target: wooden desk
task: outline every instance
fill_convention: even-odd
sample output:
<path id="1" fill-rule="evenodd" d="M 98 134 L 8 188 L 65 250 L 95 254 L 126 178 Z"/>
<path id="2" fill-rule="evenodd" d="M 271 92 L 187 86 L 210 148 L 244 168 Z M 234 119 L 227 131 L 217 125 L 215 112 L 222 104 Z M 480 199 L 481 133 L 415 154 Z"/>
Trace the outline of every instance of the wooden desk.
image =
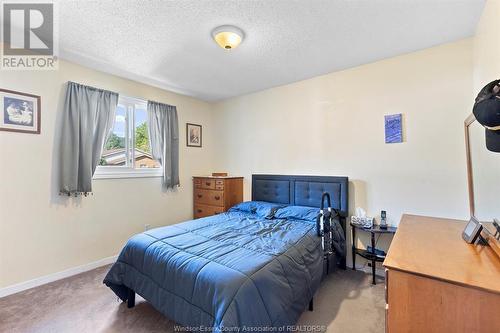
<path id="1" fill-rule="evenodd" d="M 491 248 L 468 244 L 462 240 L 461 234 L 467 222 L 463 221 L 408 215 L 404 215 L 394 238 L 383 265 L 386 267 L 386 332 L 500 332 L 500 261 Z"/>

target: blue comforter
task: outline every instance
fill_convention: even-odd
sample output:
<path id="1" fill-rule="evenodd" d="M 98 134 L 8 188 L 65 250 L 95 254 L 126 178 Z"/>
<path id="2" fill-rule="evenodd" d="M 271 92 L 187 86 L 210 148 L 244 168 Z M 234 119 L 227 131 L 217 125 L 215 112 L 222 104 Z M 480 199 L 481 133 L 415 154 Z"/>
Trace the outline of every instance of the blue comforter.
<path id="1" fill-rule="evenodd" d="M 172 320 L 193 330 L 211 327 L 217 332 L 235 328 L 251 330 L 258 326 L 261 331 L 295 324 L 299 316 L 304 310 L 319 286 L 322 275 L 323 264 L 320 238 L 316 236 L 316 227 L 314 223 L 299 220 L 263 219 L 254 214 L 236 211 L 155 229 L 133 236 L 123 249 L 117 261 L 111 268 L 104 281 L 122 300 L 126 300 L 127 286 L 147 300 L 159 311 Z"/>

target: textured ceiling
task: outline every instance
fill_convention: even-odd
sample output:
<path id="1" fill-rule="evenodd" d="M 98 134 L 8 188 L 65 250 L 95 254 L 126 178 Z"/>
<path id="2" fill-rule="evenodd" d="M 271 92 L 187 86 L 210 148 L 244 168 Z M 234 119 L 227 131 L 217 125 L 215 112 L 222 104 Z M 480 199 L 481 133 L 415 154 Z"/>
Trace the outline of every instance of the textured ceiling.
<path id="1" fill-rule="evenodd" d="M 209 101 L 228 98 L 308 78 L 472 36 L 484 5 L 484 0 L 366 0 L 350 1 L 288 0 L 230 1 L 226 0 L 184 1 L 61 1 L 59 5 L 61 57 L 97 69 Z M 244 30 L 246 38 L 236 50 L 226 51 L 218 47 L 211 38 L 212 28 L 225 24 L 233 24 Z"/>

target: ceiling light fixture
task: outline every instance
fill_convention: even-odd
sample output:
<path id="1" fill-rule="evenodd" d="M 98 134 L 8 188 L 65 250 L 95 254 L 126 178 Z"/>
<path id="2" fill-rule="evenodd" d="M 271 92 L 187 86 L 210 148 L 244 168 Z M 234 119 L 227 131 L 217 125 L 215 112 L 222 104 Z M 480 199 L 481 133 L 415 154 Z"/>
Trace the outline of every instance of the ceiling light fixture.
<path id="1" fill-rule="evenodd" d="M 242 41 L 244 37 L 244 34 L 242 30 L 234 26 L 227 25 L 223 25 L 216 28 L 212 31 L 212 36 L 217 44 L 222 48 L 226 50 L 230 50 L 236 48 Z"/>

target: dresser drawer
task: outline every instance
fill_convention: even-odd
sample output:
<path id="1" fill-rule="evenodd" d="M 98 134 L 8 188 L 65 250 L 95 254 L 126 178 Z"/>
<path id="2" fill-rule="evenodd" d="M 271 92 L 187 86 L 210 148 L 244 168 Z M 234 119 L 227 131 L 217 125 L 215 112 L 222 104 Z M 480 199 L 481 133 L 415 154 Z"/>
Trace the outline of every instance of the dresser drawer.
<path id="1" fill-rule="evenodd" d="M 213 190 L 199 189 L 195 188 L 194 193 L 194 200 L 195 204 L 205 204 L 217 206 L 224 206 L 224 192 L 222 191 Z M 214 185 L 215 187 L 215 182 Z"/>
<path id="2" fill-rule="evenodd" d="M 224 190 L 224 180 L 215 180 L 215 189 L 218 190 Z"/>
<path id="3" fill-rule="evenodd" d="M 194 207 L 194 218 L 198 218 L 210 216 L 219 214 L 223 212 L 223 207 L 219 207 L 206 205 L 200 204 L 195 204 Z"/>
<path id="4" fill-rule="evenodd" d="M 203 178 L 198 178 L 194 180 L 194 182 L 195 188 L 208 189 L 215 189 L 216 185 L 216 181 L 215 179 Z"/>

